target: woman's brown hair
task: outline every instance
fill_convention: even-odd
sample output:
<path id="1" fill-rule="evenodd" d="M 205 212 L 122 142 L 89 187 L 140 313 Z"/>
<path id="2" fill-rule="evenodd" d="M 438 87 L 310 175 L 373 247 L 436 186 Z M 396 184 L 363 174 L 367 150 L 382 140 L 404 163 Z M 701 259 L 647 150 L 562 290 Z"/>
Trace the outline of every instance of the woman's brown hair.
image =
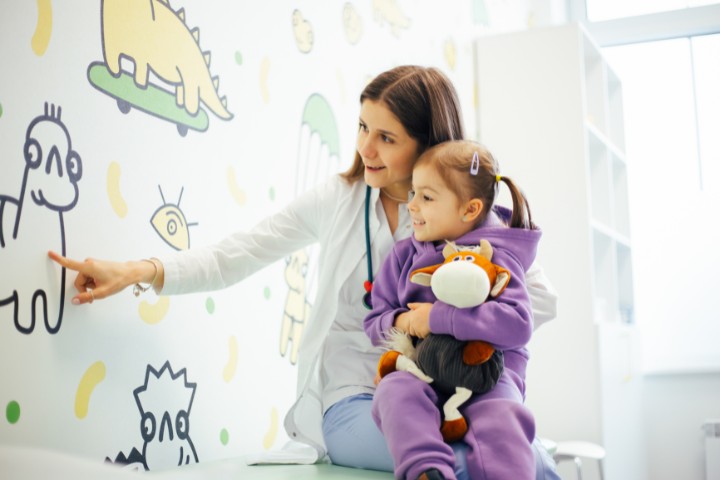
<path id="1" fill-rule="evenodd" d="M 500 182 L 506 183 L 512 198 L 512 214 L 509 226 L 513 228 L 535 229 L 532 219 L 528 201 L 521 189 L 509 177 L 500 175 L 498 163 L 490 151 L 477 142 L 465 140 L 448 142 L 434 146 L 423 153 L 414 166 L 430 165 L 447 186 L 454 190 L 462 202 L 475 198 L 480 199 L 483 203 L 483 210 L 476 223 L 482 223 L 495 202 Z"/>
<path id="2" fill-rule="evenodd" d="M 442 142 L 464 138 L 461 110 L 456 90 L 449 79 L 437 68 L 409 65 L 397 67 L 382 73 L 373 79 L 365 88 L 360 96 L 360 104 L 367 100 L 384 103 L 387 107 L 398 119 L 411 137 L 417 141 L 419 147 L 418 156 L 427 149 Z M 357 151 L 352 166 L 340 176 L 351 183 L 360 180 L 364 175 L 364 165 Z"/>

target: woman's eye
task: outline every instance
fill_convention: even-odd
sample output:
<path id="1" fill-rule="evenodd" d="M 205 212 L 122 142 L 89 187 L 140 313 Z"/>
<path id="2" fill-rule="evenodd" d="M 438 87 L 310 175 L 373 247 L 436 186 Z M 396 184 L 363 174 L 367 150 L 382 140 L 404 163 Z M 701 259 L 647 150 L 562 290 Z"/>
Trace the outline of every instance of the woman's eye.
<path id="1" fill-rule="evenodd" d="M 385 135 L 382 135 L 382 139 L 384 143 L 393 143 L 393 139 Z"/>
<path id="2" fill-rule="evenodd" d="M 361 123 L 359 123 L 359 131 L 366 132 L 367 130 L 367 126 L 365 124 Z"/>
<path id="3" fill-rule="evenodd" d="M 415 192 L 414 190 L 410 190 L 408 193 L 408 202 L 413 200 L 413 199 L 415 196 Z"/>

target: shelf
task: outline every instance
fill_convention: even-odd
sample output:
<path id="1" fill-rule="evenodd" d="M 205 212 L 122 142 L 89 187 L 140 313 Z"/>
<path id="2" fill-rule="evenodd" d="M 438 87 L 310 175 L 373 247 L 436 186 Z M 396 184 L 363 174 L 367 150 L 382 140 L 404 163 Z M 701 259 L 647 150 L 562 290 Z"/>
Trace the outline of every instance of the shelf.
<path id="1" fill-rule="evenodd" d="M 625 150 L 624 116 L 623 111 L 623 100 L 621 84 L 620 80 L 617 76 L 607 65 L 605 65 L 607 80 L 608 133 L 611 140 L 614 145 L 621 150 Z"/>
<path id="2" fill-rule="evenodd" d="M 583 62 L 585 81 L 586 121 L 595 126 L 602 132 L 606 132 L 606 114 L 605 97 L 606 87 L 604 67 L 604 63 L 601 55 L 597 48 L 587 37 L 583 37 L 583 49 L 584 53 Z"/>

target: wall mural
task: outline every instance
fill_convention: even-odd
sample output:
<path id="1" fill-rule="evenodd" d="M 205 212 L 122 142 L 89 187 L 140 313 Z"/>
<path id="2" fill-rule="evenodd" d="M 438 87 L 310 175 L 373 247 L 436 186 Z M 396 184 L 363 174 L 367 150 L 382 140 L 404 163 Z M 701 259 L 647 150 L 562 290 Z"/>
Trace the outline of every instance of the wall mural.
<path id="1" fill-rule="evenodd" d="M 211 56 L 210 52 L 202 51 L 199 45 L 200 33 L 198 28 L 189 29 L 185 23 L 185 9 L 174 11 L 167 0 L 102 0 L 102 39 L 104 63 L 95 61 L 88 66 L 87 75 L 91 84 L 100 91 L 114 98 L 121 112 L 128 113 L 132 107 L 175 124 L 181 136 L 185 136 L 190 128 L 202 132 L 208 129 L 209 122 L 207 114 L 200 104 L 204 104 L 210 111 L 223 120 L 230 120 L 233 116 L 227 109 L 227 100 L 218 94 L 219 77 L 212 77 L 209 69 Z M 133 75 L 120 69 L 122 58 L 131 61 L 135 67 Z M 151 72 L 166 84 L 174 88 L 174 92 L 170 92 L 162 85 L 149 82 Z"/>
<path id="2" fill-rule="evenodd" d="M 137 470 L 157 470 L 277 448 L 286 441 L 282 420 L 294 397 L 299 346 L 317 293 L 318 246 L 303 248 L 228 291 L 160 297 L 150 291 L 137 298 L 129 291 L 91 305 L 71 306 L 74 275 L 47 259 L 48 249 L 81 261 L 88 256 L 122 261 L 183 251 L 222 238 L 234 229 L 245 230 L 283 203 L 313 188 L 352 162 L 358 94 L 373 75 L 399 63 L 461 66 L 469 57 L 451 38 L 418 28 L 416 4 L 407 0 L 380 0 L 296 5 L 286 0 L 258 5 L 227 0 L 199 3 L 186 0 L 101 0 L 79 10 L 63 2 L 10 0 L 8 14 L 0 18 L 0 54 L 14 74 L 0 77 L 0 269 L 0 362 L 11 367 L 0 369 L 0 404 L 6 411 L 0 425 L 0 446 L 21 445 L 93 458 Z M 455 18 L 441 20 L 446 10 L 427 9 L 425 19 L 459 28 Z M 262 373 L 251 366 L 263 363 Z"/>
<path id="3" fill-rule="evenodd" d="M 44 113 L 32 120 L 27 128 L 23 151 L 25 166 L 18 197 L 0 194 L 0 263 L 4 272 L 22 272 L 28 264 L 33 265 L 51 249 L 66 254 L 66 238 L 64 215 L 76 206 L 79 196 L 78 183 L 82 176 L 82 162 L 78 153 L 73 150 L 69 131 L 61 119 L 62 108 L 45 102 Z M 12 307 L 15 327 L 20 333 L 31 334 L 41 318 L 48 333 L 55 334 L 60 330 L 63 318 L 66 282 L 66 272 L 64 268 L 48 269 L 48 276 L 15 286 L 4 280 L 0 292 L 0 307 Z"/>

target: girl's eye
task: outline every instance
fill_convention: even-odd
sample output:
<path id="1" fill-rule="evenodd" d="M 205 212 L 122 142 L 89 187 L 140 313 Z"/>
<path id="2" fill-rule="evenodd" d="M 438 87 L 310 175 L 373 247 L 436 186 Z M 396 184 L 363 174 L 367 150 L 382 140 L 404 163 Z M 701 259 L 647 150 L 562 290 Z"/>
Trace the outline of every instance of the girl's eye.
<path id="1" fill-rule="evenodd" d="M 423 200 L 426 201 L 432 201 L 432 198 L 427 195 L 423 195 Z"/>

